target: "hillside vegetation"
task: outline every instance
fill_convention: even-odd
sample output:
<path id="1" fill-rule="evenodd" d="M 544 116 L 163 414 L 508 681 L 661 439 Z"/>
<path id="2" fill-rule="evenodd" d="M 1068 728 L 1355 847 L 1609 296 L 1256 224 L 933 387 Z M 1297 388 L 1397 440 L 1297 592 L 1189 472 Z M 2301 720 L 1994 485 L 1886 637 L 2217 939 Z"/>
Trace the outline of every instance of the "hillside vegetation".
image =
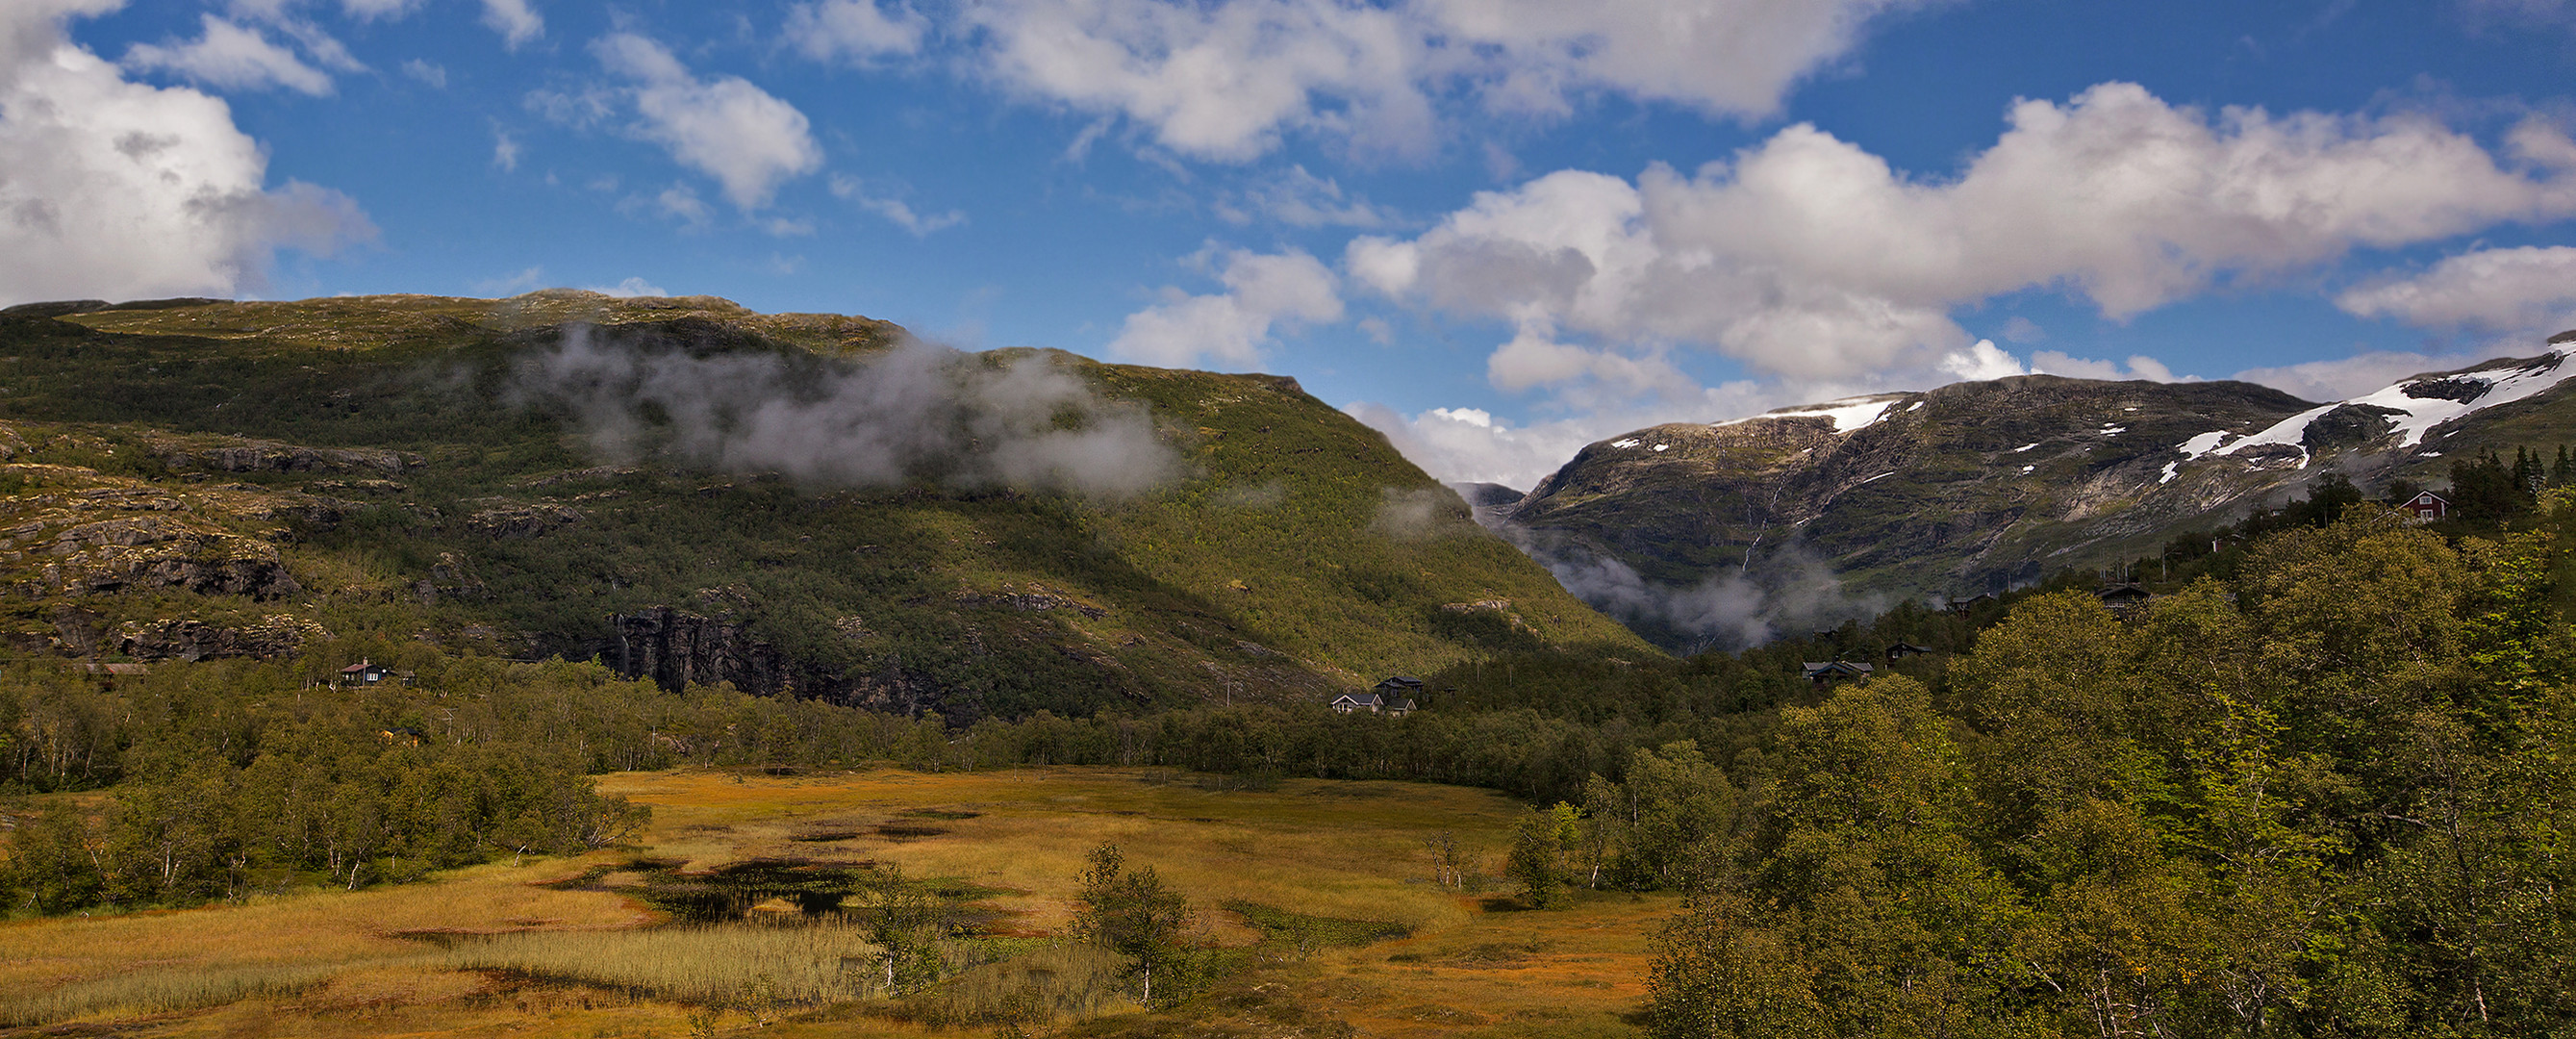
<path id="1" fill-rule="evenodd" d="M 1469 523 L 1464 506 L 1363 427 L 1281 379 L 1103 365 L 1060 353 L 957 355 L 912 344 L 891 324 L 829 315 L 759 315 L 717 299 L 622 300 L 550 291 L 503 301 L 388 296 L 284 303 L 36 304 L 0 312 L 1 585 L 9 589 L 8 634 L 23 650 L 105 661 L 295 656 L 314 677 L 364 657 L 413 671 L 437 653 L 594 658 L 676 688 L 693 681 L 957 717 L 1253 699 L 1319 700 L 1382 678 L 1522 650 L 1652 655 L 1635 637 L 1562 592 L 1545 572 Z"/>

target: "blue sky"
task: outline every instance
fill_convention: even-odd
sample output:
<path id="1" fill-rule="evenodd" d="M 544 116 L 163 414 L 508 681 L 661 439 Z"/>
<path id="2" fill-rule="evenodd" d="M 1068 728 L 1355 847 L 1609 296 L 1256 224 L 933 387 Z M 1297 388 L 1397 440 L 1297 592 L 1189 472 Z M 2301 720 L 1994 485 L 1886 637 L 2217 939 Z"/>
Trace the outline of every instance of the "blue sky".
<path id="1" fill-rule="evenodd" d="M 961 347 L 1043 346 L 1136 362 L 1286 373 L 1383 430 L 1437 476 L 1530 484 L 1586 442 L 1654 422 L 1719 420 L 1787 404 L 2023 371 L 2126 378 L 2251 377 L 2312 398 L 2358 394 L 2410 372 L 2538 349 L 2538 337 L 2576 324 L 2576 104 L 2576 3 L 2559 0 L 2041 2 L 2037 0 L 806 0 L 729 4 L 539 0 L 12 0 L 0 15 L 0 301 L 197 294 L 274 298 L 385 292 L 502 296 L 545 286 L 724 296 L 760 310 L 866 313 Z"/>

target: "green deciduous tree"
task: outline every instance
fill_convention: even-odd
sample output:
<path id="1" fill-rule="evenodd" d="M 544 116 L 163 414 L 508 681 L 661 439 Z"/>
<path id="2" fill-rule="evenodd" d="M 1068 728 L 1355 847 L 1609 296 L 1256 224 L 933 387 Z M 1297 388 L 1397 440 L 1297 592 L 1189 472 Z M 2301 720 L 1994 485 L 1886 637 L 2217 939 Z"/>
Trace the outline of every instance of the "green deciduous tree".
<path id="1" fill-rule="evenodd" d="M 1087 867 L 1080 879 L 1082 904 L 1071 927 L 1076 936 L 1137 959 L 1137 974 L 1141 982 L 1141 1002 L 1154 1005 L 1157 970 L 1167 974 L 1163 1000 L 1177 999 L 1183 986 L 1171 984 L 1168 975 L 1189 972 L 1189 951 L 1180 941 L 1190 915 L 1184 895 L 1166 888 L 1150 864 L 1130 872 L 1124 868 L 1124 856 L 1114 844 L 1102 844 L 1087 854 Z"/>

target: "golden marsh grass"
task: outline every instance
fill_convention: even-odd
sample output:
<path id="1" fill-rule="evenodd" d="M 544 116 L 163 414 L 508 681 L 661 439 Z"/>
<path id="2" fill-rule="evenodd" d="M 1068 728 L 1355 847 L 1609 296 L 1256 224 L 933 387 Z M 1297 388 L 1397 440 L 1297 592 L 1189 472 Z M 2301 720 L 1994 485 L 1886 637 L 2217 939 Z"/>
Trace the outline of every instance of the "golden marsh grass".
<path id="1" fill-rule="evenodd" d="M 1161 1032 L 1244 1001 L 1298 1007 L 1305 1023 L 1345 1022 L 1366 1036 L 1633 1036 L 1652 930 L 1673 900 L 1594 895 L 1559 913 L 1497 912 L 1434 883 L 1423 839 L 1446 830 L 1493 865 L 1520 805 L 1487 791 L 1411 784 L 1288 780 L 1272 792 L 1207 791 L 1148 770 L 1058 768 L 930 775 L 887 770 L 782 777 L 706 770 L 603 776 L 601 788 L 653 806 L 656 818 L 633 849 L 454 871 L 429 883 L 348 893 L 318 892 L 204 909 L 0 924 L 0 1011 L 14 1021 L 82 1022 L 140 1036 L 510 1036 L 538 1038 L 690 1034 L 692 1007 L 731 1000 L 718 1030 L 752 1035 L 745 994 L 770 1001 L 764 1037 L 980 1035 L 1008 1019 L 1076 1035 Z M 874 947 L 847 925 L 674 927 L 631 896 L 647 875 L 619 868 L 638 857 L 677 863 L 690 876 L 742 861 L 782 858 L 896 865 L 908 876 L 971 891 L 1006 933 L 1045 937 L 1066 924 L 1084 853 L 1104 840 L 1120 844 L 1131 866 L 1151 865 L 1198 910 L 1197 938 L 1210 944 L 1249 946 L 1260 934 L 1222 906 L 1235 899 L 1316 916 L 1401 923 L 1410 937 L 1295 956 L 1265 945 L 1256 972 L 1226 983 L 1205 1004 L 1146 1014 L 1121 991 L 1121 965 L 1084 946 L 1014 942 L 1012 958 L 971 968 L 922 994 L 889 1003 L 852 974 L 850 957 L 873 963 Z M 594 879 L 575 891 L 545 885 L 577 875 Z"/>

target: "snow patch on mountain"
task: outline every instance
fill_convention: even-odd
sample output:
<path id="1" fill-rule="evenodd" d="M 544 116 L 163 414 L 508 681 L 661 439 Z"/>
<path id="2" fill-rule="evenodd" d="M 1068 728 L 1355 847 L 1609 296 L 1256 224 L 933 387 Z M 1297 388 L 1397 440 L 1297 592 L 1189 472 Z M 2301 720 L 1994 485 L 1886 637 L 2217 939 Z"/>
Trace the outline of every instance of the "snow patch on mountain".
<path id="1" fill-rule="evenodd" d="M 1851 433 L 1880 421 L 1891 407 L 1901 400 L 1901 396 L 1850 397 L 1817 404 L 1780 409 L 1757 416 L 1714 423 L 1715 426 L 1728 426 L 1758 418 L 1826 417 L 1834 421 L 1836 434 Z"/>
<path id="2" fill-rule="evenodd" d="M 2252 434 L 2228 443 L 2226 432 L 2201 433 L 2178 447 L 2190 460 L 2209 455 L 2234 455 L 2246 449 L 2266 445 L 2296 446 L 2301 450 L 2301 469 L 2313 459 L 2305 444 L 2308 425 L 2332 411 L 2353 404 L 2382 410 L 2388 432 L 2397 434 L 2399 448 L 2417 448 L 2432 429 L 2482 410 L 2539 395 L 2576 376 L 2576 365 L 2566 365 L 2571 349 L 2563 348 L 2527 361 L 2432 378 L 2407 379 L 2366 395 L 2300 412 Z"/>

